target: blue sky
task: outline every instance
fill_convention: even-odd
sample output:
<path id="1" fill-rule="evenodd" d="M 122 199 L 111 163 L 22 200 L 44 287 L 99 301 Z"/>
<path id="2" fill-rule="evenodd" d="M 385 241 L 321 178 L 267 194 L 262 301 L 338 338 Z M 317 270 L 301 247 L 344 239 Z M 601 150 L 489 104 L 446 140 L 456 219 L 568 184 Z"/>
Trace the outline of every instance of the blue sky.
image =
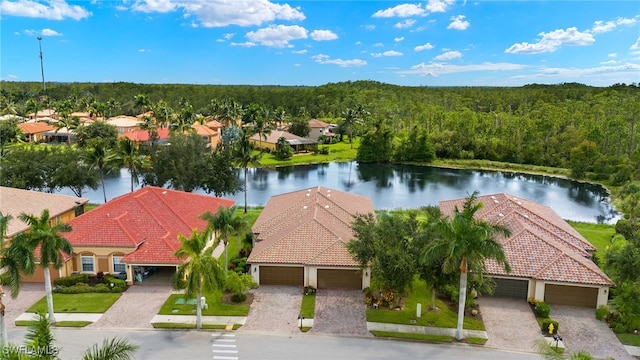
<path id="1" fill-rule="evenodd" d="M 420 2 L 382 1 L 156 0 L 95 0 L 91 1 L 39 0 L 0 0 L 0 76 L 2 80 L 41 81 L 38 36 L 42 37 L 45 77 L 47 81 L 76 82 L 109 82 L 280 85 L 320 85 L 332 82 L 367 80 L 410 86 L 518 86 L 533 83 L 577 82 L 596 86 L 640 82 L 640 1 L 475 1 L 431 0 Z"/>

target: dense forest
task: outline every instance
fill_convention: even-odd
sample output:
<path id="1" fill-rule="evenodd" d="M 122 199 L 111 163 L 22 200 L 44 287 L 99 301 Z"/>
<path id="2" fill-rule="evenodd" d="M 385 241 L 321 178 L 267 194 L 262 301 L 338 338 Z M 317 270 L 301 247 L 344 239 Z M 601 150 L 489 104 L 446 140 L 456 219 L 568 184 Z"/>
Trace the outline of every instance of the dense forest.
<path id="1" fill-rule="evenodd" d="M 638 175 L 635 170 L 640 168 L 637 122 L 640 116 L 640 86 L 619 84 L 604 88 L 574 83 L 503 88 L 495 87 L 404 87 L 369 81 L 328 83 L 315 87 L 151 84 L 117 83 L 48 83 L 46 93 L 49 101 L 92 99 L 101 102 L 111 101 L 119 105 L 112 115 L 140 113 L 135 100 L 137 95 L 144 94 L 153 104 L 163 100 L 176 113 L 187 100 L 195 113 L 211 114 L 219 101 L 232 100 L 244 108 L 256 105 L 290 117 L 332 119 L 339 123 L 348 109 L 363 108 L 364 112 L 356 128 L 356 135 L 394 134 L 381 141 L 393 142 L 416 131 L 424 131 L 432 143 L 437 156 L 442 158 L 481 159 L 526 164 L 572 168 L 577 179 L 589 173 L 596 181 L 614 175 L 614 182 L 620 184 Z M 28 100 L 42 95 L 41 83 L 2 82 L 0 95 L 5 108 L 7 103 L 24 107 Z M 386 161 L 395 159 L 390 155 L 370 158 L 376 161 Z"/>

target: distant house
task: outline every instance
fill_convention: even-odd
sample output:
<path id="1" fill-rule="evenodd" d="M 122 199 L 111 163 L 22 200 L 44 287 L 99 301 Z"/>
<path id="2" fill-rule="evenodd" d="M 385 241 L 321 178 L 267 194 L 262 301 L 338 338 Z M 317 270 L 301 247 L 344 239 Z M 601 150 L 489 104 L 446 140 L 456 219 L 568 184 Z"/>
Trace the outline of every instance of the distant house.
<path id="1" fill-rule="evenodd" d="M 210 127 L 206 125 L 196 124 L 191 125 L 195 130 L 197 134 L 203 138 L 209 145 L 211 147 L 215 148 L 221 141 L 219 128 L 215 129 Z"/>
<path id="2" fill-rule="evenodd" d="M 310 151 L 318 147 L 316 141 L 298 136 L 283 130 L 272 130 L 270 134 L 267 135 L 266 139 L 258 134 L 255 134 L 250 137 L 250 141 L 254 144 L 256 148 L 268 149 L 272 151 L 276 150 L 278 140 L 283 136 L 289 144 L 295 151 L 293 152 Z"/>
<path id="3" fill-rule="evenodd" d="M 138 144 L 150 144 L 150 135 L 148 130 L 137 129 L 132 131 L 119 134 L 119 138 L 127 138 Z M 158 138 L 156 144 L 164 144 L 168 142 L 170 131 L 168 128 L 161 128 L 157 130 L 157 134 Z"/>
<path id="4" fill-rule="evenodd" d="M 308 123 L 310 128 L 310 132 L 308 137 L 313 140 L 318 141 L 321 136 L 330 137 L 336 136 L 330 130 L 332 126 L 328 123 L 315 119 L 311 119 Z"/>
<path id="5" fill-rule="evenodd" d="M 141 120 L 132 116 L 121 115 L 113 117 L 107 119 L 106 122 L 107 123 L 114 126 L 118 129 L 119 134 L 130 132 L 140 129 Z"/>
<path id="6" fill-rule="evenodd" d="M 44 209 L 48 209 L 50 214 L 50 220 L 52 225 L 58 223 L 67 223 L 85 212 L 85 207 L 89 199 L 70 196 L 62 195 L 5 187 L 0 187 L 0 211 L 4 215 L 11 215 L 13 219 L 9 220 L 5 241 L 10 242 L 14 237 L 23 232 L 28 230 L 29 226 L 17 218 L 23 213 L 33 215 L 39 217 Z M 63 254 L 66 262 L 62 269 L 58 270 L 50 268 L 51 278 L 56 278 L 70 274 L 73 270 L 69 261 L 71 258 L 71 254 Z M 33 275 L 23 277 L 23 281 L 28 282 L 44 282 L 44 272 L 42 267 L 38 267 Z"/>
<path id="7" fill-rule="evenodd" d="M 179 234 L 189 237 L 194 229 L 204 230 L 208 223 L 199 217 L 208 211 L 215 214 L 220 207 L 230 208 L 235 202 L 227 199 L 149 186 L 116 198 L 69 222 L 74 230 L 65 236 L 74 246 L 73 271 L 92 274 L 100 272 L 116 274 L 126 274 L 127 283 L 132 284 L 143 279 L 142 274 L 149 269 L 163 269 L 172 273 L 185 260 L 176 258 L 174 254 L 180 246 L 178 238 Z"/>
<path id="8" fill-rule="evenodd" d="M 53 109 L 44 109 L 37 111 L 37 113 L 32 113 L 28 114 L 28 118 L 32 120 L 42 120 L 57 119 L 57 114 L 55 110 Z"/>
<path id="9" fill-rule="evenodd" d="M 41 142 L 46 140 L 48 133 L 56 130 L 56 127 L 46 122 L 42 121 L 30 121 L 17 124 L 17 126 L 20 130 L 26 137 L 29 142 Z"/>
<path id="10" fill-rule="evenodd" d="M 524 300 L 532 298 L 554 304 L 597 308 L 598 306 L 607 304 L 609 288 L 614 284 L 591 259 L 594 247 L 549 207 L 524 199 L 503 193 L 477 197 L 483 206 L 476 214 L 477 218 L 507 227 L 512 233 L 510 237 L 500 239 L 512 271 L 508 273 L 493 260 L 486 262 L 486 274 L 494 278 L 496 285 L 494 296 L 515 298 Z M 448 216 L 453 214 L 455 207 L 462 208 L 465 198 L 439 202 L 439 206 L 444 214 Z"/>
<path id="11" fill-rule="evenodd" d="M 284 285 L 307 286 L 315 288 L 335 288 L 362 289 L 370 285 L 370 271 L 360 269 L 359 265 L 348 252 L 346 244 L 353 238 L 351 224 L 356 214 L 375 213 L 372 201 L 366 197 L 321 187 L 314 187 L 271 197 L 252 228 L 254 235 L 254 247 L 248 259 L 251 269 L 251 274 L 256 282 L 263 285 Z"/>

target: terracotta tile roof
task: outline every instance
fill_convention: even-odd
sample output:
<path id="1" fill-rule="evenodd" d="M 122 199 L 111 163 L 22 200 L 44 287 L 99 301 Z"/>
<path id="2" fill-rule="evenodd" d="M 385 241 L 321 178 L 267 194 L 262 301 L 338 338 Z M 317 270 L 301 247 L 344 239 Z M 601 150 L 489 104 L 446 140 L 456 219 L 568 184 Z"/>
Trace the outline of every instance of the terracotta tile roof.
<path id="1" fill-rule="evenodd" d="M 218 129 L 223 127 L 223 125 L 219 122 L 216 120 L 208 120 L 205 125 L 210 128 L 213 129 Z M 209 119 L 209 118 L 210 117 L 206 118 Z"/>
<path id="2" fill-rule="evenodd" d="M 107 119 L 106 121 L 107 123 L 117 127 L 134 127 L 139 125 L 139 124 L 143 122 L 137 118 L 133 116 L 120 115 L 118 116 L 112 117 Z"/>
<path id="3" fill-rule="evenodd" d="M 218 133 L 214 130 L 207 126 L 199 124 L 192 124 L 191 127 L 195 129 L 197 134 L 203 136 L 216 136 Z"/>
<path id="4" fill-rule="evenodd" d="M 17 218 L 22 213 L 39 216 L 44 209 L 48 209 L 52 219 L 66 212 L 74 209 L 79 205 L 86 204 L 89 199 L 72 196 L 61 195 L 7 187 L 0 187 L 0 212 L 5 215 L 9 214 L 13 217 L 8 226 L 6 235 L 10 238 L 23 231 L 28 229 L 28 225 Z"/>
<path id="5" fill-rule="evenodd" d="M 133 131 L 120 134 L 119 135 L 120 138 L 125 137 L 135 142 L 145 142 L 149 141 L 149 134 L 148 130 L 135 130 Z M 157 130 L 159 140 L 168 139 L 170 131 L 168 128 L 161 128 Z"/>
<path id="6" fill-rule="evenodd" d="M 310 128 L 325 128 L 329 127 L 329 124 L 320 120 L 314 119 L 312 119 L 308 121 L 308 124 Z"/>
<path id="7" fill-rule="evenodd" d="M 512 270 L 509 275 L 494 260 L 489 260 L 485 265 L 488 274 L 531 278 L 540 280 L 601 285 L 613 285 L 612 281 L 591 260 L 591 253 L 596 250 L 591 244 L 549 207 L 524 199 L 501 193 L 477 197 L 478 201 L 483 203 L 483 207 L 476 213 L 478 218 L 493 223 L 502 225 L 510 229 L 512 234 L 508 239 L 500 238 Z M 465 198 L 439 202 L 439 205 L 443 213 L 448 216 L 452 215 L 456 206 L 462 208 Z"/>
<path id="8" fill-rule="evenodd" d="M 49 131 L 55 130 L 56 127 L 45 122 L 25 122 L 17 124 L 18 128 L 25 134 L 29 135 L 32 134 L 36 134 L 43 133 Z"/>
<path id="9" fill-rule="evenodd" d="M 354 215 L 374 212 L 373 202 L 367 197 L 321 187 L 316 187 L 278 195 L 271 197 L 252 228 L 256 236 L 256 244 L 248 260 L 251 263 L 295 264 L 335 266 L 359 266 L 348 253 L 346 245 L 353 237 L 351 226 Z"/>
<path id="10" fill-rule="evenodd" d="M 155 187 L 145 187 L 134 192 L 120 196 L 69 222 L 74 230 L 65 237 L 75 246 L 90 247 L 119 247 L 136 249 L 123 258 L 123 262 L 134 263 L 165 264 L 178 264 L 182 262 L 173 255 L 179 246 L 178 234 L 189 236 L 194 228 L 205 229 L 207 222 L 198 218 L 207 211 L 215 213 L 220 206 L 231 207 L 235 202 L 231 200 Z"/>

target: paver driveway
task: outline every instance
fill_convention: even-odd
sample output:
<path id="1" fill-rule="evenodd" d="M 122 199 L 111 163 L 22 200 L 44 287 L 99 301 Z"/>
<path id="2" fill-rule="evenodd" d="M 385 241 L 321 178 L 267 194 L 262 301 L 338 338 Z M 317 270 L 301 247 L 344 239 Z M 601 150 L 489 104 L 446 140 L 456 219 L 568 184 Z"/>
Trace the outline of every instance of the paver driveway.
<path id="1" fill-rule="evenodd" d="M 298 323 L 303 291 L 302 287 L 287 286 L 261 285 L 258 289 L 252 290 L 255 296 L 245 323 L 238 331 L 258 331 L 284 333 L 299 333 Z"/>
<path id="2" fill-rule="evenodd" d="M 12 299 L 9 293 L 9 287 L 5 287 L 4 290 L 6 293 L 3 302 L 5 305 L 5 319 L 8 327 L 12 327 L 15 326 L 15 320 L 29 308 L 43 297 L 45 296 L 44 283 L 23 283 L 16 299 Z"/>
<path id="3" fill-rule="evenodd" d="M 122 295 L 103 315 L 100 320 L 87 326 L 87 328 L 127 328 L 150 329 L 154 327 L 149 323 L 160 309 L 171 293 L 172 289 L 170 285 L 151 285 L 141 284 L 129 287 Z"/>
<path id="4" fill-rule="evenodd" d="M 359 336 L 371 336 L 366 324 L 366 307 L 364 303 L 362 291 L 358 290 L 337 290 L 319 289 L 316 294 L 316 303 L 314 321 L 314 326 L 309 332 Z"/>
<path id="5" fill-rule="evenodd" d="M 489 347 L 530 352 L 535 352 L 535 341 L 543 338 L 537 322 L 529 304 L 524 300 L 502 298 L 486 297 L 482 297 L 477 300 L 480 306 L 480 311 L 488 337 L 485 346 Z"/>
<path id="6" fill-rule="evenodd" d="M 598 321 L 595 317 L 595 309 L 555 305 L 551 305 L 551 312 L 550 317 L 559 322 L 559 334 L 562 336 L 567 352 L 574 352 L 580 350 L 585 350 L 591 354 L 596 358 L 613 358 L 617 360 L 635 360 L 626 350 L 609 327 L 606 322 Z"/>

